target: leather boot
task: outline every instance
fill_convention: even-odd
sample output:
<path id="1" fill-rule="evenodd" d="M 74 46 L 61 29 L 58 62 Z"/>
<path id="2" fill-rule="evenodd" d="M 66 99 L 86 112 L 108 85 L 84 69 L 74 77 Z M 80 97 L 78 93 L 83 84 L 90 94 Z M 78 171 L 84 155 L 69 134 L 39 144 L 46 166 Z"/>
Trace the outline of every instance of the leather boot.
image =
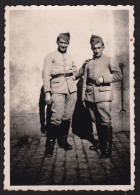
<path id="1" fill-rule="evenodd" d="M 100 147 L 101 151 L 101 158 L 109 158 L 111 157 L 112 147 L 112 129 L 111 125 L 104 125 L 102 126 L 101 139 Z"/>
<path id="2" fill-rule="evenodd" d="M 102 138 L 102 129 L 103 129 L 101 124 L 98 122 L 96 123 L 96 127 L 98 138 L 98 149 L 102 150 L 101 149 L 102 146 L 101 145 L 102 140 L 101 142 Z"/>
<path id="3" fill-rule="evenodd" d="M 99 143 L 98 140 L 95 139 L 93 134 L 89 135 L 87 138 L 87 140 L 90 141 L 93 145 L 88 148 L 91 150 L 97 150 L 98 148 Z"/>
<path id="4" fill-rule="evenodd" d="M 59 147 L 64 149 L 65 150 L 72 150 L 72 146 L 67 142 L 67 136 L 62 136 L 58 138 L 58 143 Z"/>
<path id="5" fill-rule="evenodd" d="M 111 157 L 112 149 L 112 127 L 110 126 L 108 126 L 107 131 L 107 142 L 106 151 L 106 155 L 107 157 Z"/>
<path id="6" fill-rule="evenodd" d="M 55 139 L 53 139 L 47 138 L 46 143 L 46 149 L 45 156 L 48 157 L 52 157 L 53 156 L 53 152 L 55 143 Z"/>
<path id="7" fill-rule="evenodd" d="M 46 145 L 46 149 L 45 156 L 48 157 L 52 157 L 53 155 L 54 146 L 55 144 L 56 134 L 59 127 L 53 124 L 50 124 L 48 128 L 47 135 Z"/>
<path id="8" fill-rule="evenodd" d="M 72 146 L 69 144 L 67 140 L 70 126 L 70 121 L 66 120 L 63 120 L 60 127 L 60 134 L 57 138 L 59 147 L 63 148 L 65 150 L 72 150 Z"/>
<path id="9" fill-rule="evenodd" d="M 101 156 L 99 157 L 103 158 L 106 158 L 106 138 L 107 140 L 106 135 L 107 135 L 106 132 L 106 127 L 105 126 L 101 126 L 101 127 L 100 131 L 101 129 L 100 134 L 100 146 Z"/>

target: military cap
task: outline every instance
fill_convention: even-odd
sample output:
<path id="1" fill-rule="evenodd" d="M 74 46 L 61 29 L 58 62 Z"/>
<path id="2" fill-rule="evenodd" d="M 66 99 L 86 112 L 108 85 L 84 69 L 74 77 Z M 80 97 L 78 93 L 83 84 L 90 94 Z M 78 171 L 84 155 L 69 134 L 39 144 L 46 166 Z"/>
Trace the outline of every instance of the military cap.
<path id="1" fill-rule="evenodd" d="M 70 38 L 70 33 L 60 33 L 58 37 L 57 36 L 57 41 L 59 37 L 60 38 L 67 42 L 69 42 Z"/>
<path id="2" fill-rule="evenodd" d="M 103 43 L 104 45 L 102 38 L 96 35 L 92 35 L 90 39 L 90 44 L 95 45 L 98 43 Z"/>

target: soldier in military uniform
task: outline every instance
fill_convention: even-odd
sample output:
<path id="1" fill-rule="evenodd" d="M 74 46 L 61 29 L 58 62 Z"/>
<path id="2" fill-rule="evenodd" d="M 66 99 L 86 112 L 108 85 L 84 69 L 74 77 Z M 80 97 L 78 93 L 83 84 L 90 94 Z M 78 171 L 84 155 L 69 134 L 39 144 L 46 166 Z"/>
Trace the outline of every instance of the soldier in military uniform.
<path id="1" fill-rule="evenodd" d="M 84 77 L 82 94 L 82 98 L 83 104 L 87 106 L 89 109 L 90 114 L 93 122 L 96 123 L 96 126 L 98 134 L 99 147 L 101 151 L 101 157 L 103 158 L 107 158 L 111 156 L 112 148 L 112 135 L 111 114 L 111 104 L 113 96 L 112 97 L 111 87 L 111 83 L 119 81 L 123 78 L 118 65 L 111 61 L 111 59 L 103 54 L 104 47 L 104 43 L 101 37 L 94 35 L 92 35 L 90 39 L 91 48 L 93 52 L 93 59 L 89 61 L 86 65 L 84 71 L 83 67 L 76 73 L 75 77 L 78 78 L 83 75 L 83 71 L 84 73 Z"/>
<path id="2" fill-rule="evenodd" d="M 67 49 L 69 44 L 70 38 L 70 34 L 68 33 L 61 33 L 57 38 L 57 43 L 58 47 L 57 51 L 48 54 L 45 59 L 43 69 L 43 83 L 45 95 L 45 100 L 48 105 L 51 104 L 51 118 L 49 126 L 47 130 L 46 151 L 46 156 L 53 156 L 53 151 L 56 137 L 60 147 L 65 149 L 66 150 L 71 150 L 72 146 L 68 143 L 67 139 L 69 131 L 71 119 L 74 109 L 76 101 L 76 93 L 77 89 L 76 84 L 73 77 L 73 74 L 76 70 L 76 68 L 73 60 L 71 56 L 67 53 Z"/>

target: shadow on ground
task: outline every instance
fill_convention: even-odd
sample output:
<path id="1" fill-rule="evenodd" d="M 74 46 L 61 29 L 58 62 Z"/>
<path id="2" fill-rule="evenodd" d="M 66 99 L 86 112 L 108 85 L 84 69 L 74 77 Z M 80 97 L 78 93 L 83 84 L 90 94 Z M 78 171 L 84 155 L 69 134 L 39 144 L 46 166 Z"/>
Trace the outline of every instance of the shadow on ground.
<path id="1" fill-rule="evenodd" d="M 11 180 L 10 178 L 11 185 L 130 185 L 130 153 L 129 132 L 125 131 L 121 131 L 119 132 L 115 132 L 113 136 L 113 148 L 112 157 L 109 159 L 100 159 L 100 151 L 90 151 L 89 149 L 90 143 L 86 140 L 82 140 L 75 135 L 70 135 L 69 141 L 73 146 L 73 150 L 69 151 L 64 151 L 63 149 L 59 148 L 57 143 L 55 144 L 54 155 L 52 158 L 46 158 L 44 154 L 45 152 L 45 137 L 26 137 L 19 139 L 11 139 L 10 162 Z"/>

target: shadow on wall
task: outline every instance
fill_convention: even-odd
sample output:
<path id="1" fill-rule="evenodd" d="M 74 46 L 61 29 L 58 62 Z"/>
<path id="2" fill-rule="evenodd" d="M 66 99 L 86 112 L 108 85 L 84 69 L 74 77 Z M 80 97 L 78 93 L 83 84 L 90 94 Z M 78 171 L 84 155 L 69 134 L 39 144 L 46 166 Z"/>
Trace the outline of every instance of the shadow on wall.
<path id="1" fill-rule="evenodd" d="M 88 110 L 83 107 L 81 103 L 82 86 L 83 80 L 82 78 L 78 80 L 77 86 L 77 90 L 78 88 L 77 95 L 77 102 L 75 108 L 75 109 L 72 120 L 72 132 L 79 136 L 80 138 L 89 140 L 90 141 L 91 141 L 92 133 L 93 132 L 92 127 L 92 122 L 90 118 L 90 116 Z M 46 106 L 45 101 L 45 96 L 43 87 L 42 86 L 41 91 L 39 103 L 39 112 L 41 128 L 41 132 L 44 134 L 47 130 L 48 127 L 50 123 L 51 115 L 51 105 Z"/>

